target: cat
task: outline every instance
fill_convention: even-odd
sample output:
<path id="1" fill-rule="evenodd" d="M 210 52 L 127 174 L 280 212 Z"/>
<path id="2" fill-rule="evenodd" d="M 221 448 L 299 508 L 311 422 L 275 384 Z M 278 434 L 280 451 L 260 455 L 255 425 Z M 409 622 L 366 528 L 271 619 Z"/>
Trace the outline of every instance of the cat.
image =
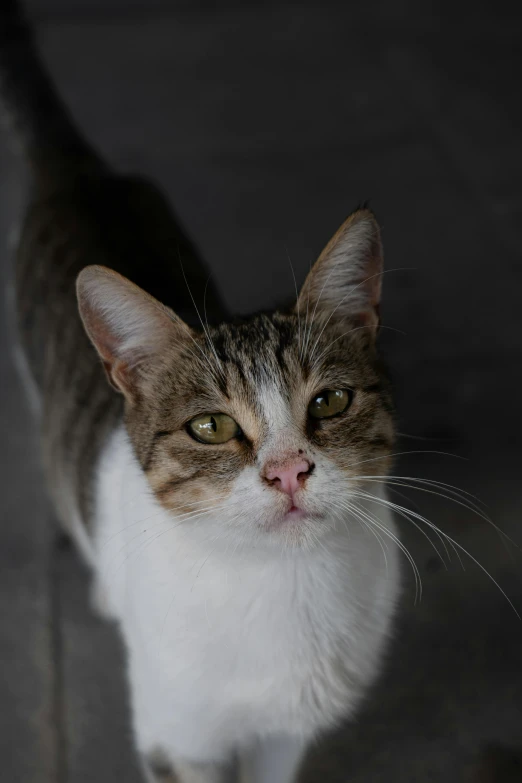
<path id="1" fill-rule="evenodd" d="M 376 349 L 383 262 L 379 226 L 369 208 L 356 209 L 333 236 L 308 275 L 292 308 L 235 320 L 226 313 L 214 286 L 208 285 L 206 319 L 199 320 L 189 290 L 202 290 L 208 271 L 157 188 L 142 178 L 117 175 L 78 133 L 38 57 L 30 29 L 15 1 L 9 0 L 2 7 L 0 42 L 1 89 L 4 106 L 31 170 L 31 194 L 17 249 L 15 272 L 17 317 L 23 355 L 37 402 L 44 471 L 58 517 L 92 570 L 92 600 L 100 614 L 117 622 L 125 646 L 135 741 L 147 781 L 176 779 L 182 783 L 219 783 L 232 756 L 240 756 L 243 779 L 275 783 L 293 783 L 309 742 L 354 712 L 379 673 L 399 593 L 398 549 L 385 541 L 399 542 L 381 483 L 365 484 L 363 477 L 382 476 L 389 468 L 394 439 L 394 411 L 391 386 Z"/>

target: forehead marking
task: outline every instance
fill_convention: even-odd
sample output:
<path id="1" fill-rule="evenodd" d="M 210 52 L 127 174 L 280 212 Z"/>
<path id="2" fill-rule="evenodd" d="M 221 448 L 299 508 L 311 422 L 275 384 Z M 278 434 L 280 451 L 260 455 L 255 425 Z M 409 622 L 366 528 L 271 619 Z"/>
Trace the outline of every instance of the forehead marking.
<path id="1" fill-rule="evenodd" d="M 258 453 L 258 461 L 263 464 L 267 459 L 278 458 L 290 452 L 296 452 L 300 450 L 308 450 L 309 446 L 307 439 L 299 430 L 293 418 L 287 398 L 275 384 L 265 383 L 258 388 L 258 400 L 266 428 L 266 436 Z"/>
<path id="2" fill-rule="evenodd" d="M 258 389 L 258 400 L 260 408 L 270 434 L 280 431 L 287 428 L 292 425 L 292 419 L 290 410 L 287 401 L 276 384 L 270 383 L 262 383 Z"/>

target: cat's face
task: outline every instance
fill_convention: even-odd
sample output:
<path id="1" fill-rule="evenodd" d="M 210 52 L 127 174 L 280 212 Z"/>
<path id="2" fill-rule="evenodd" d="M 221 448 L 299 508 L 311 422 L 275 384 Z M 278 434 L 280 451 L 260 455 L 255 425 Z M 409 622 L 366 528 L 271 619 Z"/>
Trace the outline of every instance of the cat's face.
<path id="1" fill-rule="evenodd" d="M 392 406 L 388 383 L 378 361 L 374 341 L 382 269 L 378 229 L 371 214 L 365 211 L 351 217 L 328 246 L 307 279 L 294 310 L 287 314 L 260 315 L 238 324 L 223 324 L 198 335 L 155 301 L 123 279 L 100 268 L 88 268 L 79 278 L 80 307 L 86 327 L 104 362 L 114 385 L 126 395 L 126 425 L 137 455 L 159 502 L 187 525 L 217 524 L 225 533 L 307 545 L 347 517 L 359 475 L 383 475 L 393 441 Z"/>

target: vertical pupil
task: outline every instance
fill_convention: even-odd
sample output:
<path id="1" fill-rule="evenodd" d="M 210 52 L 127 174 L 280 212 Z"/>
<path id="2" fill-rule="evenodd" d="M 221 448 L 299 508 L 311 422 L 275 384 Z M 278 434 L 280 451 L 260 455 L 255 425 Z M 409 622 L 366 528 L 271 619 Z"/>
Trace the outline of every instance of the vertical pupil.
<path id="1" fill-rule="evenodd" d="M 323 397 L 325 401 L 326 406 L 329 407 L 329 392 L 324 392 L 323 395 Z"/>
<path id="2" fill-rule="evenodd" d="M 214 432 L 216 432 L 217 428 L 217 425 L 214 417 L 212 416 L 211 415 L 210 422 L 211 426 Z"/>

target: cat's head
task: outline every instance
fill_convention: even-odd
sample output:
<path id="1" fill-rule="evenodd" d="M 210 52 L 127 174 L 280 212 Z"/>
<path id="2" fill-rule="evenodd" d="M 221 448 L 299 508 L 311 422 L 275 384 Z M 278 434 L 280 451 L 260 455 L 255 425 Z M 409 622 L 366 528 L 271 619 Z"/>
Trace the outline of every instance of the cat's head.
<path id="1" fill-rule="evenodd" d="M 378 225 L 370 211 L 361 209 L 349 217 L 324 250 L 305 281 L 296 304 L 290 312 L 254 316 L 246 321 L 194 331 L 163 305 L 121 276 L 103 267 L 87 267 L 78 279 L 79 306 L 85 327 L 104 364 L 111 383 L 124 395 L 126 426 L 138 458 L 158 501 L 187 525 L 202 525 L 210 520 L 224 527 L 273 541 L 308 544 L 346 517 L 354 502 L 358 476 L 385 474 L 393 439 L 393 416 L 389 386 L 375 349 L 382 276 L 382 251 Z"/>

